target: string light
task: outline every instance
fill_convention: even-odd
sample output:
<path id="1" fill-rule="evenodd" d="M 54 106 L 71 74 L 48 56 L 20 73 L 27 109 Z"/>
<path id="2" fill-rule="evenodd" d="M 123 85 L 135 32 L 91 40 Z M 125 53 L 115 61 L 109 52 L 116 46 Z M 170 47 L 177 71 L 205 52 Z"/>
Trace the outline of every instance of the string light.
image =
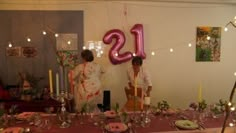
<path id="1" fill-rule="evenodd" d="M 151 55 L 154 56 L 155 54 L 154 50 L 153 52 L 152 50 Z"/>
<path id="2" fill-rule="evenodd" d="M 189 42 L 188 47 L 192 47 L 192 44 L 190 43 Z"/>
<path id="3" fill-rule="evenodd" d="M 233 104 L 230 102 L 229 101 L 228 106 L 231 106 Z"/>
<path id="4" fill-rule="evenodd" d="M 118 53 L 115 53 L 115 56 L 118 56 Z"/>
<path id="5" fill-rule="evenodd" d="M 226 28 L 225 26 L 224 31 L 227 32 L 228 30 L 227 26 Z"/>
<path id="6" fill-rule="evenodd" d="M 70 45 L 71 43 L 71 41 L 68 41 L 67 44 Z"/>
<path id="7" fill-rule="evenodd" d="M 234 76 L 236 76 L 236 72 L 234 72 Z"/>
<path id="8" fill-rule="evenodd" d="M 86 48 L 86 46 L 83 46 L 83 50 L 87 49 Z"/>
<path id="9" fill-rule="evenodd" d="M 60 35 L 56 33 L 55 32 L 55 37 L 58 37 Z"/>
<path id="10" fill-rule="evenodd" d="M 30 42 L 31 42 L 31 40 L 28 36 L 27 41 Z"/>
<path id="11" fill-rule="evenodd" d="M 173 52 L 173 48 L 170 48 L 170 52 Z"/>
<path id="12" fill-rule="evenodd" d="M 136 56 L 135 52 L 134 54 L 133 52 L 133 56 Z"/>
<path id="13" fill-rule="evenodd" d="M 9 42 L 8 47 L 10 47 L 11 49 L 12 45 L 11 42 Z"/>
<path id="14" fill-rule="evenodd" d="M 46 31 L 42 31 L 42 34 L 45 35 L 48 33 Z"/>

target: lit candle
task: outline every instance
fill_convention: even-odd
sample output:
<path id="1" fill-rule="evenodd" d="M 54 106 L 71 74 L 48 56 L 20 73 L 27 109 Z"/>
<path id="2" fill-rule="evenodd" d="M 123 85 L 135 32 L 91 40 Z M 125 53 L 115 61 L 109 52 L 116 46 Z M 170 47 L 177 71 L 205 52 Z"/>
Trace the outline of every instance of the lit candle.
<path id="1" fill-rule="evenodd" d="M 69 73 L 69 77 L 70 85 L 71 93 L 72 95 L 74 91 L 73 88 L 74 90 L 73 85 L 73 72 L 72 69 Z"/>
<path id="2" fill-rule="evenodd" d="M 59 75 L 60 74 L 56 73 L 56 95 L 59 96 Z"/>
<path id="3" fill-rule="evenodd" d="M 202 87 L 201 82 L 198 90 L 198 101 L 201 102 L 202 102 Z"/>
<path id="4" fill-rule="evenodd" d="M 49 69 L 49 81 L 50 93 L 53 93 L 53 88 L 52 85 L 53 87 L 52 82 L 52 71 L 53 70 Z"/>

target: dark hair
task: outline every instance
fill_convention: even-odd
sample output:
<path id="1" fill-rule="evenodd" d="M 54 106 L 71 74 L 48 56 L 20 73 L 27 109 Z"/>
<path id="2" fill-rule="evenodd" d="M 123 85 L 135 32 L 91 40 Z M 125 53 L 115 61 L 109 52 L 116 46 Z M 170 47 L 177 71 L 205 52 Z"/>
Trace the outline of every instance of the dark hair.
<path id="1" fill-rule="evenodd" d="M 92 62 L 94 59 L 94 57 L 92 51 L 85 49 L 87 50 L 83 50 L 81 53 L 81 56 L 84 60 L 88 62 Z"/>
<path id="2" fill-rule="evenodd" d="M 143 62 L 141 57 L 140 56 L 136 56 L 134 57 L 133 57 L 132 61 L 132 65 L 140 65 L 141 66 Z"/>

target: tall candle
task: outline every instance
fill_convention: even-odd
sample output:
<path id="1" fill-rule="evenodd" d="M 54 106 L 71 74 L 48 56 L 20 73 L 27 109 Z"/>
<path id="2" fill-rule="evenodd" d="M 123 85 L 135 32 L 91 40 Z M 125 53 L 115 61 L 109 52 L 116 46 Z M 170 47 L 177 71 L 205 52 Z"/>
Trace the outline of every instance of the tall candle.
<path id="1" fill-rule="evenodd" d="M 143 105 L 144 95 L 142 89 L 141 91 L 141 102 L 140 107 L 142 111 L 143 109 Z"/>
<path id="2" fill-rule="evenodd" d="M 198 90 L 198 101 L 201 102 L 202 102 L 202 87 L 201 82 Z"/>
<path id="3" fill-rule="evenodd" d="M 53 93 L 53 88 L 52 85 L 53 87 L 52 82 L 52 71 L 53 70 L 49 69 L 49 81 L 50 93 Z"/>
<path id="4" fill-rule="evenodd" d="M 134 96 L 137 96 L 137 79 L 138 78 L 134 77 Z"/>
<path id="5" fill-rule="evenodd" d="M 56 73 L 56 95 L 59 96 L 59 75 L 60 74 Z"/>
<path id="6" fill-rule="evenodd" d="M 74 90 L 72 89 L 74 89 L 73 82 L 73 72 L 72 69 L 69 73 L 69 77 L 70 85 L 71 94 L 73 94 Z"/>
<path id="7" fill-rule="evenodd" d="M 65 89 L 64 86 L 63 74 L 64 72 L 62 71 L 64 71 L 62 66 L 60 66 L 59 71 L 59 75 L 60 79 L 59 77 L 60 81 L 60 89 L 63 90 Z"/>

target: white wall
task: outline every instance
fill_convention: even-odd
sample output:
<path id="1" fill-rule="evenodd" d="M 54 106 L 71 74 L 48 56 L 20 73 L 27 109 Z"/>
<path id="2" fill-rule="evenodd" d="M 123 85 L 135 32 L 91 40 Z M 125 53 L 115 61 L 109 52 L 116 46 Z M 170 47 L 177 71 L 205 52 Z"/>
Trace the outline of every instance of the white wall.
<path id="1" fill-rule="evenodd" d="M 143 24 L 144 28 L 145 44 L 145 50 L 147 57 L 144 64 L 150 71 L 153 80 L 152 103 L 155 104 L 160 100 L 165 99 L 175 107 L 187 107 L 189 103 L 197 100 L 198 88 L 202 82 L 203 93 L 203 97 L 208 103 L 217 102 L 220 98 L 228 99 L 231 90 L 236 78 L 234 74 L 236 70 L 235 52 L 236 48 L 235 42 L 236 28 L 229 26 L 230 31 L 226 32 L 222 29 L 221 54 L 221 62 L 195 62 L 195 47 L 196 27 L 201 26 L 224 27 L 226 23 L 233 19 L 236 14 L 236 5 L 210 4 L 183 4 L 173 3 L 127 2 L 79 2 L 62 0 L 54 1 L 39 1 L 35 2 L 32 0 L 21 2 L 14 0 L 10 2 L 6 0 L 6 4 L 0 4 L 0 9 L 5 10 L 84 10 L 85 37 L 84 41 L 95 40 L 102 40 L 103 36 L 108 30 L 117 28 L 123 30 L 127 38 L 125 46 L 121 51 L 133 51 L 134 42 L 129 30 L 137 23 Z M 106 47 L 105 55 L 101 58 L 95 60 L 100 63 L 106 68 L 107 72 L 103 77 L 104 88 L 111 89 L 112 93 L 112 102 L 118 101 L 122 104 L 126 101 L 123 89 L 126 83 L 126 69 L 130 64 L 130 62 L 119 65 L 112 65 L 109 60 L 108 56 L 108 52 L 110 45 Z M 156 53 L 155 57 L 150 54 L 153 49 Z M 168 48 L 174 48 L 174 52 L 170 53 Z M 193 46 L 189 48 L 188 45 L 189 41 Z M 127 9 L 127 16 L 123 13 Z"/>

